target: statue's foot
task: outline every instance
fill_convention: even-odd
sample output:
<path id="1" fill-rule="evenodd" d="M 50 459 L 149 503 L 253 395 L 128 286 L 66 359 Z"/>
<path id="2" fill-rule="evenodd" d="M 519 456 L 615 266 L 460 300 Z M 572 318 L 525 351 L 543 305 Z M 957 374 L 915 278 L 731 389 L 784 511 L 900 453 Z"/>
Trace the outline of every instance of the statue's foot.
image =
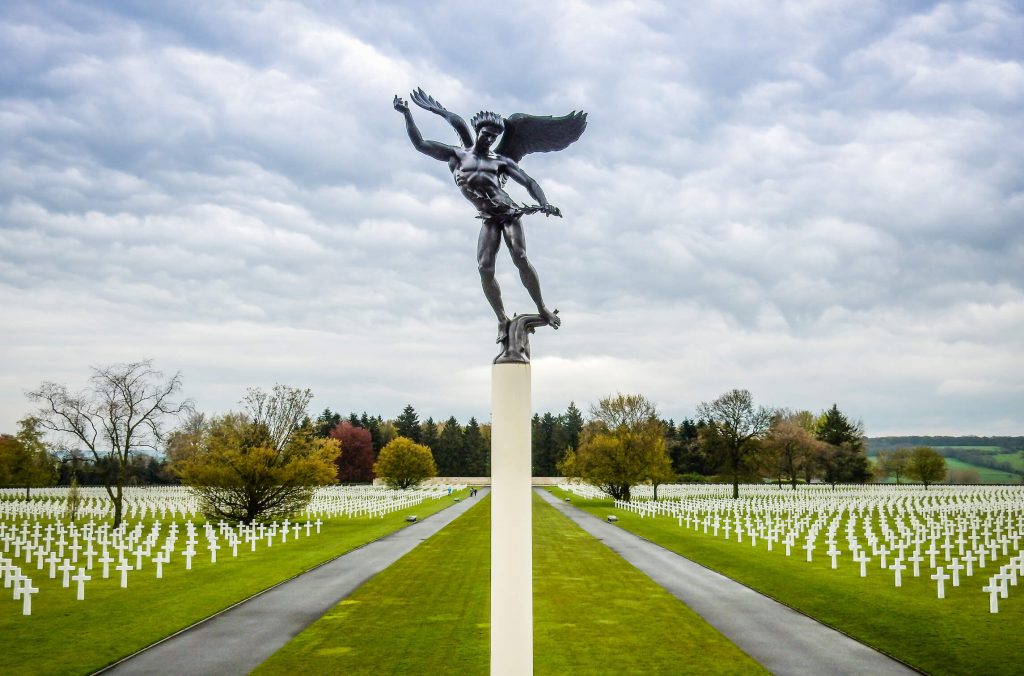
<path id="1" fill-rule="evenodd" d="M 558 310 L 550 311 L 546 308 L 543 307 L 539 309 L 539 313 L 547 322 L 551 327 L 557 330 L 561 324 L 561 320 L 558 316 Z"/>
<path id="2" fill-rule="evenodd" d="M 509 329 L 511 322 L 508 318 L 499 321 L 498 326 L 498 334 L 495 343 L 504 345 L 507 344 Z"/>

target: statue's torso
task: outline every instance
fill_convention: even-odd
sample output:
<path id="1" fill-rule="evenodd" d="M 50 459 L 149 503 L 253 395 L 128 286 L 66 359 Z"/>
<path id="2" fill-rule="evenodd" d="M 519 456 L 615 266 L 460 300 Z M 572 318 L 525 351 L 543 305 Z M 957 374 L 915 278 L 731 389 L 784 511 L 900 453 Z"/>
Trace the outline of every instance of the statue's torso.
<path id="1" fill-rule="evenodd" d="M 495 214 L 515 205 L 501 187 L 501 180 L 504 169 L 504 161 L 495 155 L 483 156 L 479 155 L 471 149 L 458 149 L 456 157 L 449 163 L 456 184 L 462 192 L 481 212 Z"/>

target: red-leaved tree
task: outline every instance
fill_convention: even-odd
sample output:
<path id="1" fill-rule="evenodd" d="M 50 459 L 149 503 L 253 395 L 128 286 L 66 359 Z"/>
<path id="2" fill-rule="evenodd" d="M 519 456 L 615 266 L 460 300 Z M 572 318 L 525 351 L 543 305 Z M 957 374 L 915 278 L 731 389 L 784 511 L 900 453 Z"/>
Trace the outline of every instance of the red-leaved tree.
<path id="1" fill-rule="evenodd" d="M 371 434 L 369 430 L 353 426 L 349 421 L 342 421 L 331 430 L 330 437 L 339 440 L 341 444 L 341 452 L 336 462 L 338 469 L 338 479 L 340 483 L 352 483 L 369 482 L 374 479 L 373 465 L 375 461 Z"/>

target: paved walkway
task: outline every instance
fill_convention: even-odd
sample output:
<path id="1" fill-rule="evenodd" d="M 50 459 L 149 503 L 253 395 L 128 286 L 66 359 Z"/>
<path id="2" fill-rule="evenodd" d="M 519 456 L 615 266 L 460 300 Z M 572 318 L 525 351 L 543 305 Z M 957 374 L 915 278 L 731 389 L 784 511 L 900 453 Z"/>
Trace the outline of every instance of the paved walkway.
<path id="1" fill-rule="evenodd" d="M 477 497 L 468 498 L 425 519 L 339 557 L 197 624 L 114 665 L 104 672 L 116 674 L 161 674 L 218 675 L 247 674 L 370 578 L 389 566 L 477 503 L 488 491 L 482 488 Z"/>
<path id="2" fill-rule="evenodd" d="M 544 499 L 675 596 L 775 675 L 913 674 L 917 672 L 859 642 L 741 584 L 557 499 L 545 490 L 535 489 Z"/>

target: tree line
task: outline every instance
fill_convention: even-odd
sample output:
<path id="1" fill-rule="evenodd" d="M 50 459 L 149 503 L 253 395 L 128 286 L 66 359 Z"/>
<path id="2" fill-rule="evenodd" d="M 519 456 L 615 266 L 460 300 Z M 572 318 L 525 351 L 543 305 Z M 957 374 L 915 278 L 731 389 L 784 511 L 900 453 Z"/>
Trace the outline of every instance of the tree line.
<path id="1" fill-rule="evenodd" d="M 342 415 L 326 408 L 314 419 L 307 413 L 312 391 L 278 385 L 270 391 L 250 387 L 241 401 L 242 410 L 211 416 L 198 412 L 191 401 L 180 396 L 181 373 L 166 377 L 146 361 L 93 368 L 87 387 L 75 393 L 62 384 L 44 382 L 27 396 L 40 407 L 20 422 L 18 435 L 0 435 L 0 483 L 30 487 L 62 483 L 103 484 L 115 506 L 115 521 L 120 522 L 123 488 L 134 483 L 186 482 L 202 492 L 210 515 L 245 520 L 294 508 L 317 484 L 367 482 L 381 475 L 396 485 L 418 481 L 426 476 L 483 477 L 490 475 L 490 426 L 471 418 L 464 426 L 453 416 L 442 422 L 423 421 L 410 403 L 392 420 L 366 413 Z M 735 389 L 697 406 L 697 419 L 663 420 L 653 403 L 641 395 L 609 395 L 590 407 L 587 419 L 573 402 L 563 413 L 540 412 L 533 417 L 533 474 L 580 477 L 605 488 L 612 495 L 629 499 L 631 486 L 646 482 L 655 485 L 678 481 L 727 481 L 737 497 L 740 482 L 770 479 L 796 487 L 798 482 L 863 483 L 874 476 L 865 453 L 864 427 L 833 406 L 819 414 L 755 406 L 750 391 Z M 911 477 L 916 470 L 896 469 L 890 457 L 877 464 L 876 476 L 895 471 Z M 57 437 L 50 444 L 42 438 L 47 432 Z"/>

